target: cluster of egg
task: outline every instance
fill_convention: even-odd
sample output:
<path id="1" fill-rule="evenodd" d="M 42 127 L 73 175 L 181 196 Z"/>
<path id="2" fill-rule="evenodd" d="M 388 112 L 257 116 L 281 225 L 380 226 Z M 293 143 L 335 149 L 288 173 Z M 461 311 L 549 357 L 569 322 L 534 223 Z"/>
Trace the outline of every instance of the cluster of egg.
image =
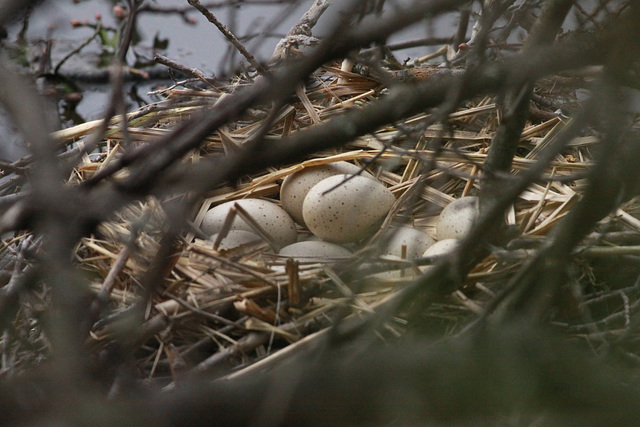
<path id="1" fill-rule="evenodd" d="M 432 257 L 446 254 L 454 250 L 457 244 L 458 240 L 468 234 L 478 216 L 478 198 L 474 196 L 468 196 L 456 200 L 447 205 L 440 214 L 436 229 L 436 236 L 438 241 L 431 246 L 423 253 L 423 257 Z M 421 271 L 425 272 L 429 267 L 423 267 Z"/>
<path id="2" fill-rule="evenodd" d="M 472 196 L 460 198 L 447 205 L 439 215 L 436 231 L 437 242 L 425 233 L 416 229 L 408 227 L 401 227 L 389 230 L 391 234 L 383 253 L 387 259 L 394 260 L 404 259 L 409 260 L 421 258 L 443 256 L 455 249 L 458 241 L 468 233 L 477 217 L 478 209 L 478 198 Z M 378 274 L 373 277 L 385 280 L 396 278 L 403 275 L 414 276 L 412 271 L 401 272 L 397 270 Z M 425 266 L 419 269 L 424 273 L 431 267 Z"/>
<path id="3" fill-rule="evenodd" d="M 229 249 L 264 238 L 282 255 L 312 262 L 350 257 L 351 251 L 341 245 L 362 241 L 378 230 L 395 201 L 394 194 L 370 174 L 348 162 L 337 162 L 320 166 L 310 167 L 286 177 L 282 184 L 280 195 L 281 207 L 274 202 L 262 199 L 242 199 L 221 204 L 208 211 L 201 225 L 201 230 L 215 240 L 227 221 L 230 232 L 220 242 L 219 248 Z M 393 259 L 404 258 L 408 260 L 438 254 L 438 247 L 449 241 L 446 251 L 451 250 L 451 243 L 467 232 L 476 216 L 477 200 L 472 197 L 465 197 L 451 204 L 443 210 L 437 229 L 438 243 L 422 231 L 408 227 L 400 227 L 389 230 L 393 233 L 385 239 L 386 245 L 383 254 Z M 316 237 L 299 242 L 295 222 L 306 227 Z"/>

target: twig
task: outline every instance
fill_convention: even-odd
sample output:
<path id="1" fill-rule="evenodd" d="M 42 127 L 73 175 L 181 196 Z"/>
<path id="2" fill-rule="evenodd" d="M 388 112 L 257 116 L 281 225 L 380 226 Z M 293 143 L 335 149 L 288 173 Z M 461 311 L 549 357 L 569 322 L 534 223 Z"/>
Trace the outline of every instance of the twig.
<path id="1" fill-rule="evenodd" d="M 125 64 L 126 62 L 126 55 L 130 46 L 135 28 L 138 7 L 143 3 L 139 0 L 128 0 L 130 10 L 126 21 L 123 33 L 122 32 L 116 55 L 116 63 Z"/>
<path id="2" fill-rule="evenodd" d="M 407 49 L 415 47 L 426 46 L 436 46 L 446 44 L 452 40 L 448 37 L 427 37 L 429 38 L 424 38 L 388 44 L 385 47 L 392 51 Z M 371 48 L 361 50 L 361 55 L 369 55 L 374 52 L 379 50 L 378 46 Z"/>
<path id="3" fill-rule="evenodd" d="M 196 68 L 190 68 L 175 61 L 157 52 L 154 56 L 154 61 L 161 64 L 178 71 L 186 75 L 192 75 L 206 84 L 213 87 L 216 82 L 217 82 L 214 75 L 213 78 L 206 77 L 201 71 Z"/>
<path id="4" fill-rule="evenodd" d="M 459 45 L 465 41 L 472 9 L 470 2 L 468 5 L 465 5 L 460 8 L 460 17 L 457 30 L 452 43 L 454 49 L 458 49 Z"/>
<path id="5" fill-rule="evenodd" d="M 64 63 L 73 56 L 77 54 L 92 41 L 97 37 L 102 29 L 102 23 L 98 20 L 95 30 L 93 34 L 88 38 L 80 45 L 65 55 L 54 68 L 53 72 L 54 76 L 58 74 L 59 70 Z"/>
<path id="6" fill-rule="evenodd" d="M 264 74 L 266 70 L 246 49 L 239 41 L 233 33 L 223 24 L 207 9 L 201 4 L 199 0 L 188 0 L 188 3 L 194 7 L 203 14 L 206 18 L 218 28 L 227 39 L 249 62 L 260 74 Z"/>

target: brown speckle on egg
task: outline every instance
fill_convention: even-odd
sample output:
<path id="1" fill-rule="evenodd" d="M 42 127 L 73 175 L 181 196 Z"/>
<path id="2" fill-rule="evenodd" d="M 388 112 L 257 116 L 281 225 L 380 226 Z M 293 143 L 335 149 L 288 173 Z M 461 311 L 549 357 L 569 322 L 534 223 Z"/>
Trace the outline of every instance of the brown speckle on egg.
<path id="1" fill-rule="evenodd" d="M 436 232 L 438 240 L 453 238 L 454 239 L 461 239 L 468 233 L 476 220 L 478 215 L 478 198 L 474 196 L 468 196 L 455 200 L 444 208 L 439 217 Z"/>
<path id="2" fill-rule="evenodd" d="M 306 196 L 311 188 L 324 179 L 334 175 L 343 174 L 353 175 L 360 172 L 360 168 L 354 164 L 342 161 L 317 166 L 309 167 L 288 176 L 284 180 L 281 187 L 280 198 L 283 207 L 295 221 L 302 225 L 305 225 L 303 215 L 303 203 Z M 363 172 L 358 176 L 374 179 L 372 175 L 367 172 Z"/>
<path id="3" fill-rule="evenodd" d="M 220 232 L 226 218 L 235 203 L 239 204 L 274 240 L 278 246 L 282 247 L 291 244 L 297 240 L 297 231 L 293 219 L 279 206 L 272 202 L 261 199 L 241 199 L 241 200 L 226 202 L 211 209 L 206 213 L 201 226 L 202 231 L 206 234 L 211 235 Z M 231 230 L 243 230 L 256 233 L 253 227 L 237 215 L 234 220 L 231 226 Z"/>
<path id="4" fill-rule="evenodd" d="M 350 175 L 335 175 L 321 181 L 310 190 L 305 198 L 303 205 L 303 214 L 305 222 L 310 231 L 323 240 L 334 242 L 354 242 L 368 237 L 379 228 L 386 215 L 395 201 L 393 193 L 377 181 L 357 176 L 347 180 Z"/>

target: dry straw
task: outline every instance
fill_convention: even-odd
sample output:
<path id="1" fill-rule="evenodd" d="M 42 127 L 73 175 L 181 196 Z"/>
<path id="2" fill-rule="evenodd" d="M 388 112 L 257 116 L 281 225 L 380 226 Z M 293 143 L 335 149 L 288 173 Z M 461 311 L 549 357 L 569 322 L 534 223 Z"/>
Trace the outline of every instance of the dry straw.
<path id="1" fill-rule="evenodd" d="M 395 296 L 396 291 L 414 279 L 407 273 L 395 278 L 344 282 L 341 278 L 348 269 L 373 260 L 375 244 L 363 245 L 350 261 L 334 265 L 294 263 L 272 254 L 265 242 L 248 244 L 222 253 L 196 232 L 206 211 L 217 204 L 247 197 L 265 197 L 277 201 L 281 181 L 289 175 L 308 167 L 339 161 L 353 162 L 373 174 L 400 199 L 384 224 L 409 223 L 433 236 L 439 210 L 458 197 L 476 193 L 488 146 L 499 122 L 495 100 L 482 97 L 450 114 L 447 129 L 432 124 L 430 113 L 421 114 L 352 141 L 340 150 L 318 153 L 304 162 L 269 169 L 238 184 L 213 190 L 193 215 L 194 231 L 185 235 L 183 244 L 166 269 L 165 282 L 146 309 L 144 326 L 150 332 L 135 356 L 148 378 L 165 378 L 170 384 L 179 377 L 175 370 L 181 360 L 195 372 L 216 370 L 227 374 L 232 366 L 245 368 L 232 376 L 248 374 L 302 347 L 308 347 L 339 318 L 360 319 Z M 423 314 L 426 321 L 446 333 L 453 333 L 466 323 L 484 312 L 484 306 L 495 297 L 498 286 L 511 276 L 580 196 L 581 182 L 573 177 L 590 167 L 590 148 L 596 140 L 591 135 L 574 139 L 564 153 L 556 158 L 541 181 L 533 184 L 520 196 L 508 213 L 506 221 L 522 231 L 521 248 L 497 249 L 472 270 L 464 286 L 449 297 L 430 305 Z M 111 317 L 119 315 L 141 298 L 141 281 L 155 255 L 165 226 L 161 204 L 152 198 L 127 208 L 101 226 L 99 235 L 84 239 L 75 251 L 79 265 L 94 276 L 94 291 L 109 301 Z M 308 87 L 298 87 L 295 99 L 280 112 L 266 138 L 275 140 L 376 100 L 384 89 L 377 80 L 341 70 L 338 65 L 319 68 Z M 130 114 L 128 134 L 138 144 L 150 144 L 192 113 L 208 107 L 233 89 L 233 85 L 201 92 L 172 88 L 164 101 Z M 267 113 L 253 110 L 239 121 L 225 126 L 204 140 L 201 149 L 184 157 L 187 163 L 237 150 L 258 131 Z M 523 132 L 520 153 L 513 161 L 515 175 L 535 163 L 537 154 L 567 125 L 568 119 L 553 115 L 548 119 L 529 124 Z M 101 156 L 88 156 L 76 170 L 71 181 L 85 180 L 122 152 L 123 135 L 115 118 L 103 142 Z M 609 294 L 597 290 L 583 304 L 594 305 L 618 299 L 620 309 L 603 315 L 597 322 L 620 325 L 626 310 L 632 310 L 637 303 L 622 290 Z M 117 323 L 101 320 L 92 329 L 90 348 L 106 347 L 117 333 Z M 100 126 L 100 122 L 92 122 L 54 133 L 59 144 L 80 141 Z M 585 244 L 585 256 L 598 257 L 614 250 L 637 254 L 637 245 L 626 252 L 613 243 L 595 241 Z M 397 318 L 387 323 L 381 332 L 387 336 L 401 335 L 407 323 Z M 640 222 L 622 209 L 617 213 L 620 220 L 637 230 Z M 380 266 L 416 272 L 410 263 L 379 262 Z M 416 78 L 428 78 L 434 69 L 425 66 L 413 71 Z M 576 333 L 591 333 L 587 325 L 573 328 Z"/>

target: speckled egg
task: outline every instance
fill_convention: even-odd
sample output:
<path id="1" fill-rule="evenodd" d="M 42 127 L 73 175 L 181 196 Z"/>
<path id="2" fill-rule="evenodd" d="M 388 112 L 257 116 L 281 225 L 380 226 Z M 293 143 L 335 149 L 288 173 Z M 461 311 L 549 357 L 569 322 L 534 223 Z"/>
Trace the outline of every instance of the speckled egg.
<path id="1" fill-rule="evenodd" d="M 321 181 L 309 190 L 303 204 L 303 214 L 305 222 L 310 231 L 323 240 L 340 243 L 358 241 L 369 236 L 378 229 L 395 201 L 393 194 L 378 181 L 357 176 L 345 181 L 350 175 L 335 175 Z"/>
<path id="2" fill-rule="evenodd" d="M 360 171 L 360 167 L 345 161 L 341 161 L 318 166 L 309 167 L 286 177 L 281 185 L 280 198 L 282 206 L 291 216 L 296 222 L 305 226 L 302 208 L 305 197 L 311 188 L 324 179 L 339 174 L 355 174 Z M 374 179 L 372 175 L 364 171 L 359 176 Z"/>
<path id="3" fill-rule="evenodd" d="M 386 236 L 388 239 L 382 253 L 398 257 L 402 257 L 402 247 L 406 246 L 406 254 L 405 259 L 413 259 L 421 257 L 425 250 L 436 241 L 424 232 L 411 227 L 403 226 L 402 227 L 392 228 L 387 231 Z"/>
<path id="4" fill-rule="evenodd" d="M 453 251 L 457 246 L 459 241 L 456 239 L 446 239 L 438 241 L 431 246 L 423 253 L 422 257 L 428 257 L 441 255 L 445 255 Z M 421 266 L 420 269 L 423 272 L 429 271 L 428 270 L 433 267 L 430 264 L 425 266 Z"/>
<path id="5" fill-rule="evenodd" d="M 218 250 L 225 251 L 233 249 L 245 244 L 257 241 L 261 239 L 258 235 L 253 232 L 242 230 L 229 230 L 227 234 L 221 241 L 218 247 Z M 209 239 L 211 242 L 215 242 L 218 237 L 219 233 L 217 233 L 212 235 Z"/>
<path id="6" fill-rule="evenodd" d="M 241 199 L 241 200 L 226 202 L 211 209 L 206 213 L 201 226 L 202 231 L 206 234 L 211 235 L 219 232 L 231 208 L 237 203 L 254 219 L 261 228 L 273 238 L 275 242 L 279 247 L 283 247 L 296 241 L 297 233 L 294 221 L 285 210 L 274 203 L 263 199 Z M 231 230 L 244 230 L 254 233 L 258 233 L 237 214 L 231 226 Z"/>
<path id="7" fill-rule="evenodd" d="M 437 240 L 451 239 L 462 239 L 471 229 L 478 216 L 478 198 L 474 196 L 467 197 L 463 197 L 452 202 L 443 209 L 439 217 L 436 229 Z"/>
<path id="8" fill-rule="evenodd" d="M 352 253 L 347 249 L 334 243 L 314 240 L 294 243 L 285 247 L 280 250 L 279 255 L 294 258 L 302 262 L 327 262 L 350 257 Z"/>

